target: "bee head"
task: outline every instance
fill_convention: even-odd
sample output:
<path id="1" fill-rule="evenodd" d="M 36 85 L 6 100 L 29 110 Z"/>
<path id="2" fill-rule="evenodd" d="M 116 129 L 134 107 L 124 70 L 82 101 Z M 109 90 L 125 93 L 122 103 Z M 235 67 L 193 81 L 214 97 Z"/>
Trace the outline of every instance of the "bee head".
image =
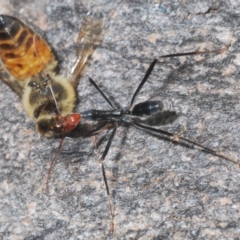
<path id="1" fill-rule="evenodd" d="M 38 119 L 36 127 L 38 132 L 44 136 L 48 138 L 57 137 L 61 137 L 65 136 L 76 128 L 79 124 L 81 120 L 81 115 L 76 113 L 72 113 L 64 117 L 57 115 L 53 117 L 49 117 L 48 115 L 43 116 L 39 119 Z"/>

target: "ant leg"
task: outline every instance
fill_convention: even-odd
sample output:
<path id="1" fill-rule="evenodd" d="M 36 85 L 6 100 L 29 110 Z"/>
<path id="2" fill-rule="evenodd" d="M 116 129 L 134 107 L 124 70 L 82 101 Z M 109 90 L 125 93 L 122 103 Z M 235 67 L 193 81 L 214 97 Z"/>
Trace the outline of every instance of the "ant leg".
<path id="1" fill-rule="evenodd" d="M 90 82 L 95 88 L 102 96 L 108 103 L 114 110 L 114 107 L 112 103 L 110 101 L 100 89 L 91 77 L 89 77 L 89 80 Z"/>
<path id="2" fill-rule="evenodd" d="M 181 56 L 197 55 L 200 54 L 208 54 L 213 53 L 217 54 L 221 53 L 225 51 L 229 48 L 231 44 L 226 45 L 224 48 L 222 48 L 217 50 L 207 51 L 197 51 L 193 52 L 181 53 L 171 54 L 159 56 L 157 59 L 164 58 L 174 57 Z"/>
<path id="3" fill-rule="evenodd" d="M 218 54 L 223 52 L 228 49 L 231 44 L 228 44 L 228 45 L 221 49 L 210 51 L 205 51 L 201 52 L 199 51 L 184 53 L 180 53 L 164 55 L 160 56 L 152 61 L 152 62 L 148 68 L 144 76 L 133 96 L 130 104 L 130 108 L 131 108 L 134 102 L 136 97 L 142 88 L 148 78 L 153 70 L 153 69 L 155 65 L 161 57 L 162 58 L 166 58 L 182 56 L 192 55 L 203 54 L 215 53 Z"/>
<path id="4" fill-rule="evenodd" d="M 114 221 L 113 223 L 114 217 L 114 213 L 113 206 L 110 195 L 109 188 L 107 181 L 106 172 L 105 173 L 104 162 L 105 158 L 110 148 L 114 137 L 117 129 L 117 126 L 115 126 L 112 132 L 105 149 L 100 160 L 101 162 L 102 168 L 102 172 L 105 185 L 107 193 L 109 203 L 109 207 L 111 215 L 111 228 L 112 234 L 114 231 Z"/>
<path id="5" fill-rule="evenodd" d="M 108 197 L 110 195 L 109 188 L 107 183 L 107 179 L 106 177 L 104 165 L 103 163 L 108 152 L 110 148 L 114 137 L 116 132 L 117 127 L 115 127 L 112 132 L 107 144 L 105 149 L 100 160 L 102 164 L 102 166 L 103 176 L 107 192 Z"/>
<path id="6" fill-rule="evenodd" d="M 140 91 L 150 75 L 153 70 L 154 67 L 158 61 L 158 59 L 154 59 L 150 65 L 149 66 L 144 76 L 144 77 L 140 83 L 131 100 L 130 107 L 131 109 L 131 105 L 132 106 L 134 102 L 136 97 Z"/>
<path id="7" fill-rule="evenodd" d="M 161 129 L 156 129 L 149 126 L 143 125 L 137 122 L 133 120 L 131 123 L 137 128 L 147 131 L 155 133 L 164 135 L 165 137 L 171 141 L 184 145 L 191 148 L 195 148 L 203 152 L 209 153 L 209 154 L 217 156 L 229 161 L 230 161 L 238 165 L 240 165 L 240 162 L 236 161 L 236 160 L 229 157 L 222 153 L 223 152 L 213 150 L 202 145 L 196 142 L 190 140 L 169 132 L 165 131 Z"/>

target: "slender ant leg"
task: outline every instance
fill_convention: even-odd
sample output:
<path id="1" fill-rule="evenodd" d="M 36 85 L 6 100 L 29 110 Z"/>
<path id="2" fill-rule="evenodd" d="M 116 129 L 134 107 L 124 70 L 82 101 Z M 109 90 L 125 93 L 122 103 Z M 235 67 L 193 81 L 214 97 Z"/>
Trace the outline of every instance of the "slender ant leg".
<path id="1" fill-rule="evenodd" d="M 154 68 L 154 67 L 159 60 L 159 59 L 164 58 L 168 58 L 182 56 L 196 55 L 203 54 L 207 54 L 214 53 L 218 54 L 223 52 L 229 48 L 230 46 L 230 44 L 229 44 L 223 48 L 218 50 L 206 51 L 200 52 L 200 51 L 184 53 L 180 53 L 164 55 L 160 56 L 152 61 L 152 62 L 148 68 L 146 72 L 144 77 L 139 85 L 132 98 L 130 105 L 131 108 L 134 102 L 136 97 L 141 90 L 143 86 L 147 80 Z"/>
<path id="2" fill-rule="evenodd" d="M 172 133 L 165 131 L 161 129 L 157 129 L 149 126 L 143 125 L 134 120 L 133 119 L 132 123 L 135 127 L 143 130 L 159 134 L 164 135 L 171 141 L 174 142 L 181 144 L 185 144 L 185 145 L 190 147 L 191 148 L 196 148 L 203 152 L 204 152 L 220 157 L 239 165 L 240 165 L 240 163 L 237 161 L 227 156 L 221 152 L 213 150 L 202 145 L 196 142 L 192 141 L 188 139 Z"/>
<path id="3" fill-rule="evenodd" d="M 100 161 L 102 165 L 103 173 L 104 181 L 106 186 L 107 194 L 110 195 L 109 191 L 109 187 L 108 186 L 105 172 L 104 165 L 104 161 L 107 154 L 110 148 L 114 137 L 117 129 L 117 126 L 115 126 L 111 134 L 107 144 L 100 160 Z"/>
<path id="4" fill-rule="evenodd" d="M 111 198 L 107 181 L 105 169 L 104 165 L 104 161 L 107 154 L 110 148 L 114 137 L 117 129 L 117 126 L 115 126 L 112 132 L 105 149 L 100 160 L 101 162 L 102 168 L 102 172 L 105 185 L 107 193 L 109 203 L 109 207 L 111 215 L 111 228 L 112 234 L 114 231 L 114 212 L 113 205 L 111 199 Z"/>
<path id="5" fill-rule="evenodd" d="M 113 105 L 103 92 L 102 92 L 95 82 L 90 76 L 89 79 L 90 82 L 95 88 L 102 96 L 108 103 L 114 110 L 114 106 Z"/>

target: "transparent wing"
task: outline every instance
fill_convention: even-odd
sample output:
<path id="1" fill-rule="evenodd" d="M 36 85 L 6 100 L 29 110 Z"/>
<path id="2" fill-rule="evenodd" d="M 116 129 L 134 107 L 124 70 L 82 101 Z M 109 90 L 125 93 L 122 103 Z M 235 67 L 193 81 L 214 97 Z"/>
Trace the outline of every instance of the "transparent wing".
<path id="1" fill-rule="evenodd" d="M 102 40 L 102 35 L 103 25 L 102 18 L 100 17 L 96 17 L 92 15 L 88 15 L 83 21 L 83 22 L 78 35 L 77 44 L 76 58 L 74 62 L 74 64 L 71 70 L 70 71 L 68 79 L 75 87 L 77 86 L 80 78 L 83 74 L 84 69 L 88 60 L 92 54 L 95 48 L 101 44 Z"/>

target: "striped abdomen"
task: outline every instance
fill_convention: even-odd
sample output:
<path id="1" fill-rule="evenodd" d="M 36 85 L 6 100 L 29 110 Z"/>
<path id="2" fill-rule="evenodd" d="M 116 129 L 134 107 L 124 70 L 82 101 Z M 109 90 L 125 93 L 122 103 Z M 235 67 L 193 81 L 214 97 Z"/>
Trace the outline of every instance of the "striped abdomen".
<path id="1" fill-rule="evenodd" d="M 37 75 L 41 71 L 45 69 L 47 64 L 51 62 L 54 58 L 50 48 L 46 42 L 37 34 L 34 32 L 26 25 L 16 18 L 4 15 L 0 15 L 0 57 L 3 64 L 10 74 L 18 80 L 23 80 L 33 75 Z"/>

